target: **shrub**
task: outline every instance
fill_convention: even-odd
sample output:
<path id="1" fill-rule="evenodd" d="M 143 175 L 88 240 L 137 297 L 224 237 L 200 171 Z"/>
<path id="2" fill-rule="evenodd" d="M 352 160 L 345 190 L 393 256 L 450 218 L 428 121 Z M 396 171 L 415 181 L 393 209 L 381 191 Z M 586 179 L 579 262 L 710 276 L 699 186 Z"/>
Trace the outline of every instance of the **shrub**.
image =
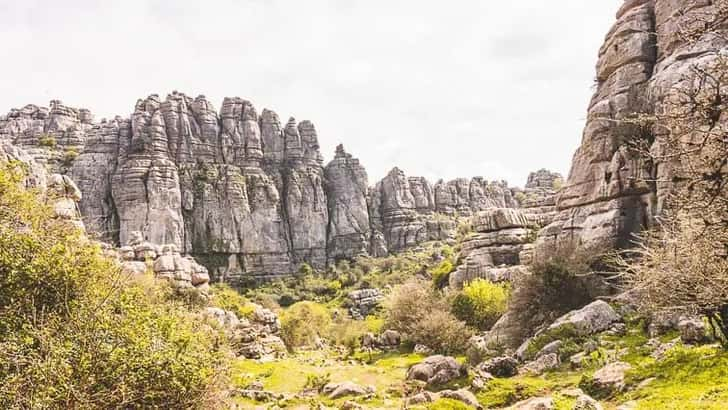
<path id="1" fill-rule="evenodd" d="M 133 280 L 120 275 L 120 268 L 70 224 L 52 217 L 52 211 L 33 194 L 17 187 L 22 174 L 13 164 L 0 167 L 0 408 L 207 408 L 215 406 L 226 375 L 227 350 L 224 336 L 180 304 L 171 301 L 169 286 L 144 276 Z"/>
<path id="2" fill-rule="evenodd" d="M 356 349 L 360 347 L 362 338 L 369 330 L 366 323 L 362 321 L 353 320 L 347 317 L 342 318 L 337 320 L 327 329 L 327 333 L 331 341 L 337 345 L 345 347 L 347 350 L 347 356 L 350 356 L 356 352 Z"/>
<path id="3" fill-rule="evenodd" d="M 79 153 L 79 152 L 74 149 L 69 149 L 64 152 L 63 160 L 62 158 L 62 160 L 64 165 L 69 166 L 73 163 L 73 161 L 77 159 L 80 154 Z"/>
<path id="4" fill-rule="evenodd" d="M 443 354 L 454 354 L 463 352 L 467 349 L 469 340 L 472 335 L 472 332 L 465 323 L 459 320 L 447 310 L 436 310 L 430 311 L 427 316 L 414 324 L 414 330 L 409 336 L 410 341 L 416 344 L 422 344 L 428 346 L 436 352 Z"/>
<path id="5" fill-rule="evenodd" d="M 292 351 L 305 346 L 313 346 L 319 338 L 324 336 L 331 322 L 331 315 L 325 306 L 314 302 L 306 301 L 295 303 L 282 313 L 281 317 L 281 337 L 288 348 Z"/>
<path id="6" fill-rule="evenodd" d="M 385 304 L 386 308 L 385 326 L 390 329 L 399 331 L 405 339 L 414 344 L 423 344 L 441 353 L 452 353 L 464 350 L 466 341 L 470 337 L 470 333 L 464 322 L 460 321 L 451 313 L 446 302 L 434 291 L 422 281 L 410 281 L 402 285 L 395 287 Z"/>
<path id="7" fill-rule="evenodd" d="M 56 139 L 52 136 L 47 134 L 42 134 L 44 135 L 41 135 L 38 142 L 40 146 L 45 147 L 51 148 L 55 148 L 57 144 L 57 143 Z"/>
<path id="8" fill-rule="evenodd" d="M 255 308 L 248 300 L 237 291 L 231 288 L 228 284 L 217 283 L 212 285 L 211 290 L 212 297 L 211 301 L 211 305 L 226 310 L 234 312 L 239 318 L 252 318 Z"/>
<path id="9" fill-rule="evenodd" d="M 469 325 L 475 327 L 481 330 L 489 330 L 500 317 L 505 312 L 509 295 L 509 286 L 506 284 L 495 284 L 483 279 L 476 279 L 476 280 L 464 286 L 463 290 L 454 297 L 452 304 L 452 311 L 458 319 L 465 321 Z"/>
<path id="10" fill-rule="evenodd" d="M 322 388 L 331 382 L 331 378 L 330 373 L 320 375 L 314 374 L 310 374 L 306 376 L 306 382 L 303 388 L 307 388 L 314 389 L 319 392 L 324 389 Z"/>
<path id="11" fill-rule="evenodd" d="M 449 276 L 455 269 L 451 260 L 449 258 L 444 260 L 436 267 L 431 271 L 431 275 L 433 283 L 434 289 L 442 289 L 449 284 Z"/>

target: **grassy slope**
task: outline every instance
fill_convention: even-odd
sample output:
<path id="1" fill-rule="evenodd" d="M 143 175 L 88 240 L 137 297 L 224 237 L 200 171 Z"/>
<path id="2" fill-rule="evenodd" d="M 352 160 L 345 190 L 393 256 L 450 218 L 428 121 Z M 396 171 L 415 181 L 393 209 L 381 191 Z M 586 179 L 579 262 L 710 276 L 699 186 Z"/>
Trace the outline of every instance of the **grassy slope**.
<path id="1" fill-rule="evenodd" d="M 606 409 L 614 409 L 620 404 L 632 400 L 638 401 L 638 409 L 705 409 L 712 410 L 725 409 L 728 402 L 728 353 L 715 346 L 691 347 L 679 346 L 670 352 L 665 360 L 658 362 L 651 358 L 644 345 L 647 339 L 641 332 L 632 330 L 628 336 L 604 338 L 604 342 L 613 344 L 626 352 L 620 359 L 628 362 L 635 367 L 628 375 L 630 390 L 602 402 Z M 390 388 L 402 385 L 407 368 L 422 359 L 419 355 L 392 353 L 376 357 L 371 364 L 352 363 L 326 358 L 322 352 L 309 352 L 271 363 L 260 363 L 249 360 L 239 360 L 235 366 L 235 382 L 240 388 L 256 378 L 263 381 L 266 388 L 272 391 L 294 393 L 302 390 L 308 375 L 330 373 L 332 381 L 350 380 L 363 385 L 374 385 L 377 389 L 377 398 L 362 403 L 368 408 L 399 409 L 403 400 L 395 395 L 387 393 Z M 574 399 L 559 393 L 577 387 L 583 376 L 591 374 L 603 364 L 596 353 L 592 365 L 588 368 L 576 371 L 564 367 L 541 376 L 522 375 L 506 379 L 497 379 L 489 383 L 484 391 L 477 394 L 480 403 L 486 408 L 501 408 L 530 397 L 553 395 L 558 410 L 572 409 Z M 430 405 L 428 409 L 459 409 L 459 405 L 447 400 L 442 400 Z M 308 408 L 309 402 L 295 400 L 288 403 L 288 408 Z M 321 403 L 330 406 L 340 405 L 345 399 L 334 401 L 318 398 Z M 638 383 L 649 378 L 656 378 L 653 382 L 637 390 Z M 244 408 L 256 408 L 252 402 L 239 402 L 246 403 Z M 458 383 L 463 386 L 467 385 L 467 380 L 462 380 Z"/>

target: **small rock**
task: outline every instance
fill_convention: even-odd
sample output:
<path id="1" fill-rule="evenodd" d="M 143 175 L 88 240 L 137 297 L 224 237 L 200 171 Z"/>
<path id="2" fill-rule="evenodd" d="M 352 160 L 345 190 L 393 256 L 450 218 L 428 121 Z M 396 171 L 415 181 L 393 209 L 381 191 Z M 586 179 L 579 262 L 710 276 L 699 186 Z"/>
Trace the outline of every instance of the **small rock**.
<path id="1" fill-rule="evenodd" d="M 708 341 L 705 323 L 699 319 L 686 319 L 679 322 L 677 326 L 680 333 L 680 337 L 683 343 L 688 344 L 699 344 Z"/>
<path id="2" fill-rule="evenodd" d="M 559 366 L 560 363 L 558 355 L 555 353 L 550 353 L 545 355 L 544 355 L 533 361 L 525 365 L 522 369 L 525 372 L 534 374 L 539 375 L 545 372 L 545 371 L 553 369 Z"/>
<path id="3" fill-rule="evenodd" d="M 629 401 L 617 407 L 615 410 L 633 410 L 637 408 L 638 404 L 636 401 Z"/>
<path id="4" fill-rule="evenodd" d="M 416 405 L 426 403 L 430 403 L 436 400 L 436 395 L 427 391 L 423 391 L 410 397 L 406 401 L 408 405 Z"/>
<path id="5" fill-rule="evenodd" d="M 555 409 L 555 405 L 553 399 L 549 397 L 541 397 L 539 398 L 533 398 L 519 402 L 508 408 L 508 409 L 513 410 L 551 410 Z"/>
<path id="6" fill-rule="evenodd" d="M 543 356 L 554 353 L 558 353 L 563 343 L 561 340 L 556 340 L 552 342 L 545 345 L 534 357 L 534 359 L 537 359 Z"/>
<path id="7" fill-rule="evenodd" d="M 362 410 L 365 408 L 364 407 L 357 403 L 352 401 L 346 401 L 340 406 L 340 410 Z"/>
<path id="8" fill-rule="evenodd" d="M 576 369 L 581 367 L 586 355 L 584 352 L 580 352 L 573 355 L 569 358 L 569 360 L 571 367 Z"/>
<path id="9" fill-rule="evenodd" d="M 646 379 L 645 379 L 638 384 L 635 389 L 638 390 L 642 389 L 646 387 L 650 384 L 656 380 L 656 378 L 655 377 L 651 377 Z"/>
<path id="10" fill-rule="evenodd" d="M 467 375 L 467 369 L 453 358 L 448 356 L 436 355 L 427 358 L 423 361 L 411 367 L 408 371 L 406 377 L 407 380 L 420 380 L 426 382 L 428 386 L 436 386 L 445 384 L 453 380 Z"/>
<path id="11" fill-rule="evenodd" d="M 360 396 L 364 395 L 368 393 L 367 389 L 359 385 L 349 381 L 346 381 L 341 383 L 330 383 L 325 386 L 322 391 L 325 395 L 326 393 L 330 399 L 335 399 L 348 396 Z"/>
<path id="12" fill-rule="evenodd" d="M 421 344 L 417 344 L 414 349 L 414 353 L 424 355 L 431 355 L 433 350 L 426 346 Z"/>
<path id="13" fill-rule="evenodd" d="M 518 372 L 517 368 L 518 366 L 518 361 L 510 356 L 501 356 L 486 361 L 478 365 L 478 370 L 482 372 L 486 372 L 498 377 L 510 377 L 515 376 Z"/>
<path id="14" fill-rule="evenodd" d="M 439 393 L 440 397 L 447 398 L 459 401 L 477 409 L 483 409 L 474 394 L 469 391 L 464 389 L 458 390 L 444 390 Z"/>
<path id="15" fill-rule="evenodd" d="M 572 410 L 603 410 L 603 407 L 596 400 L 591 397 L 583 394 L 578 397 L 574 406 Z"/>
<path id="16" fill-rule="evenodd" d="M 625 373 L 632 368 L 628 363 L 622 362 L 615 362 L 607 365 L 595 372 L 591 380 L 588 384 L 587 392 L 596 397 L 608 397 L 615 393 L 623 390 L 625 386 Z"/>
<path id="17" fill-rule="evenodd" d="M 598 342 L 593 340 L 589 340 L 584 343 L 583 347 L 583 351 L 587 354 L 589 354 L 597 350 L 599 346 Z"/>

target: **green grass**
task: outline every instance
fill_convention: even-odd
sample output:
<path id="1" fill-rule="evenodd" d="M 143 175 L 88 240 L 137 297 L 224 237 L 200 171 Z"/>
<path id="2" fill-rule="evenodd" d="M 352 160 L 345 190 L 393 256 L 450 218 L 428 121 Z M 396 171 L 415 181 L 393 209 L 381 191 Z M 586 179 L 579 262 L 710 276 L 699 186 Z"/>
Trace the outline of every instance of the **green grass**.
<path id="1" fill-rule="evenodd" d="M 504 407 L 528 398 L 549 395 L 563 389 L 570 388 L 576 386 L 580 378 L 580 374 L 568 371 L 559 371 L 561 372 L 549 373 L 543 376 L 518 376 L 511 378 L 498 378 L 487 383 L 485 390 L 476 395 L 479 401 L 484 408 L 493 408 Z"/>
<path id="2" fill-rule="evenodd" d="M 625 399 L 637 400 L 641 409 L 710 410 L 725 409 L 728 402 L 728 352 L 715 347 L 704 346 L 699 348 L 677 347 L 669 352 L 665 360 L 657 362 L 652 359 L 645 359 L 642 364 L 628 374 L 628 382 L 634 385 L 640 381 L 652 377 L 657 379 L 640 390 L 631 392 L 625 395 Z"/>

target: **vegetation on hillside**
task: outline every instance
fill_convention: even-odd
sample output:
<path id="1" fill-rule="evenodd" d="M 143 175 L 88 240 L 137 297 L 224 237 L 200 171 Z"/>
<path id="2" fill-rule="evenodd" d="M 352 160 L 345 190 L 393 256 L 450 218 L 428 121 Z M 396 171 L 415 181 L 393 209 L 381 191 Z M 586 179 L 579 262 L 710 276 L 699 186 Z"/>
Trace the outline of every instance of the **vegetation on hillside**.
<path id="1" fill-rule="evenodd" d="M 91 242 L 71 224 L 56 218 L 38 194 L 19 188 L 23 172 L 21 164 L 0 164 L 0 408 L 211 408 L 221 403 L 221 393 L 226 381 L 227 352 L 224 337 L 215 327 L 174 300 L 169 287 L 148 277 L 129 278 L 122 276 L 116 263 L 103 256 L 99 247 Z"/>

